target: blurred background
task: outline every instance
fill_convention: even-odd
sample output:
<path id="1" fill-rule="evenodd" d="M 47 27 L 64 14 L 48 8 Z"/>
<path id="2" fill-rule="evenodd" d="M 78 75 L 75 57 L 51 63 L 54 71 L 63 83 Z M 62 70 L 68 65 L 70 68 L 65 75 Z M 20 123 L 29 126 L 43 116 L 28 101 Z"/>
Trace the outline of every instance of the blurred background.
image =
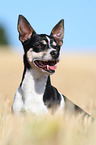
<path id="1" fill-rule="evenodd" d="M 20 0 L 15 1 L 11 0 L 5 1 L 7 0 L 2 0 L 0 3 L 0 112 L 10 111 L 14 95 L 20 83 L 22 77 L 23 67 L 22 51 L 23 51 L 22 45 L 18 39 L 18 34 L 17 27 L 18 15 L 21 14 L 25 16 L 38 34 L 44 33 L 49 35 L 52 29 L 61 19 L 65 19 L 64 42 L 62 48 L 62 55 L 60 63 L 58 65 L 55 75 L 52 75 L 52 83 L 59 91 L 65 95 L 74 102 L 80 106 L 88 112 L 94 115 L 96 115 L 96 74 L 96 0 L 90 0 L 92 1 L 84 0 L 47 0 L 49 1 L 41 0 L 26 0 L 28 1 Z"/>
<path id="2" fill-rule="evenodd" d="M 92 52 L 96 51 L 96 1 L 94 0 L 89 1 L 85 0 L 77 0 L 79 1 L 73 0 L 49 0 L 45 2 L 44 0 L 36 1 L 38 0 L 28 0 L 26 1 L 22 0 L 18 0 L 14 1 L 10 0 L 6 1 L 7 0 L 4 0 L 0 2 L 0 44 L 2 45 L 7 44 L 18 49 L 21 48 L 21 44 L 18 40 L 17 23 L 19 13 L 20 14 L 24 15 L 28 20 L 37 33 L 45 33 L 50 34 L 51 31 L 54 26 L 60 19 L 64 19 L 65 21 L 65 31 L 63 49 L 65 51 L 73 52 L 77 51 L 81 51 Z"/>

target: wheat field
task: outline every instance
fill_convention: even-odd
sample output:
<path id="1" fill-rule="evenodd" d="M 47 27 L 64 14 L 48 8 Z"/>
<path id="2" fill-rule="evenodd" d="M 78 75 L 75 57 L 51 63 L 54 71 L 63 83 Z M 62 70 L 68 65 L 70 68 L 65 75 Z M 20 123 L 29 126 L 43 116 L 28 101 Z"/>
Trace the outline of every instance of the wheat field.
<path id="1" fill-rule="evenodd" d="M 14 95 L 20 83 L 22 77 L 23 67 L 22 53 L 13 52 L 9 50 L 4 51 L 3 48 L 0 52 L 0 145 L 50 145 L 96 145 L 96 121 L 92 121 L 86 118 L 82 119 L 80 115 L 76 116 L 72 116 L 68 114 L 57 115 L 39 116 L 38 117 L 32 114 L 13 115 L 11 112 L 11 107 L 13 100 Z M 96 118 L 96 54 L 85 54 L 87 53 L 77 54 L 65 53 L 61 55 L 61 60 L 57 67 L 56 73 L 52 77 L 51 75 L 52 84 L 62 93 L 85 110 L 94 117 Z"/>

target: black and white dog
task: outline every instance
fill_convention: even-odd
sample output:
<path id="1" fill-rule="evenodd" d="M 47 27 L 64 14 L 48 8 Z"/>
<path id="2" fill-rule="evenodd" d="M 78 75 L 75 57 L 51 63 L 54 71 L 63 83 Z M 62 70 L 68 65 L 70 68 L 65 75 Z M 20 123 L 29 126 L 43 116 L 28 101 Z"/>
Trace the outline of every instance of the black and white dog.
<path id="1" fill-rule="evenodd" d="M 22 80 L 18 89 L 15 95 L 14 100 L 12 107 L 13 112 L 17 113 L 22 111 L 31 112 L 37 115 L 40 114 L 45 114 L 49 112 L 50 109 L 52 113 L 53 112 L 58 111 L 65 109 L 70 110 L 70 112 L 78 112 L 76 111 L 82 112 L 82 109 L 81 109 L 76 105 L 60 93 L 59 93 L 57 89 L 51 85 L 50 79 L 50 75 L 54 73 L 56 69 L 56 65 L 59 61 L 60 53 L 60 47 L 61 47 L 63 43 L 64 29 L 64 22 L 63 18 L 53 29 L 50 35 L 42 34 L 38 35 L 31 26 L 24 16 L 20 15 L 18 21 L 18 26 L 19 38 L 22 43 L 24 50 L 24 70 Z"/>

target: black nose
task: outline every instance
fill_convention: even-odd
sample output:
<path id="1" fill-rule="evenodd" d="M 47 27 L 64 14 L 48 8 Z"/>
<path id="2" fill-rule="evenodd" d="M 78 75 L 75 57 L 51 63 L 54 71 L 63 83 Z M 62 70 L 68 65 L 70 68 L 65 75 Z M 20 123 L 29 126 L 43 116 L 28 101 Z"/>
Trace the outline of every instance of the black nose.
<path id="1" fill-rule="evenodd" d="M 52 57 L 56 59 L 56 57 L 57 59 L 59 55 L 58 51 L 54 50 L 55 51 L 51 51 L 51 53 L 50 53 Z"/>

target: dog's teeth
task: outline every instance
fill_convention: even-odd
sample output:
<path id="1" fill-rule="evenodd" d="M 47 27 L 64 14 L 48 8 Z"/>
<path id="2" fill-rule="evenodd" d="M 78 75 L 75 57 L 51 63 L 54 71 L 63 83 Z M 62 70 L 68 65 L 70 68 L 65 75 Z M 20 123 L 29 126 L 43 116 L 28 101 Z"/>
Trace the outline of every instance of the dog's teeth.
<path id="1" fill-rule="evenodd" d="M 49 65 L 47 65 L 47 70 L 49 70 Z"/>

